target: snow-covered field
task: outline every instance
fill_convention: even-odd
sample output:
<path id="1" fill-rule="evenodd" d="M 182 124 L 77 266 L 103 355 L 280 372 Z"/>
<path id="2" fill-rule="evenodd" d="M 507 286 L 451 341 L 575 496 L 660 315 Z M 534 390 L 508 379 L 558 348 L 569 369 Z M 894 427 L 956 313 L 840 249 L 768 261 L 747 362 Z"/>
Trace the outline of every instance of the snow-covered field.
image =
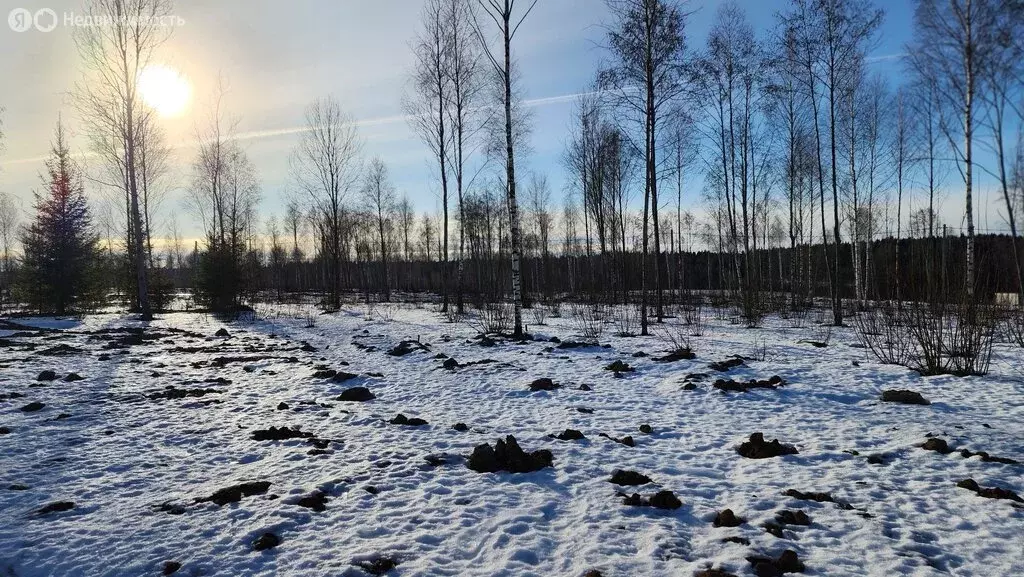
<path id="1" fill-rule="evenodd" d="M 399 563 L 388 575 L 572 576 L 688 576 L 712 566 L 739 576 L 756 574 L 747 558 L 795 551 L 811 576 L 963 575 L 1024 576 L 1024 509 L 1012 500 L 985 498 L 956 484 L 970 477 L 981 486 L 1024 492 L 1024 466 L 962 456 L 960 449 L 1024 461 L 1024 351 L 998 344 L 990 376 L 967 378 L 921 376 L 900 367 L 879 365 L 860 347 L 851 329 L 836 329 L 829 347 L 811 347 L 812 330 L 776 318 L 753 330 L 710 319 L 704 336 L 693 339 L 696 359 L 657 363 L 668 346 L 660 337 L 601 337 L 602 347 L 559 349 L 549 338 L 574 339 L 569 319 L 549 319 L 547 326 L 530 327 L 536 341 L 481 346 L 469 324 L 446 324 L 435 311 L 395 306 L 393 320 L 365 320 L 365 309 L 316 317 L 316 327 L 288 316 L 229 326 L 202 314 L 168 314 L 150 324 L 142 334 L 109 329 L 142 326 L 125 315 L 95 315 L 79 321 L 20 319 L 43 330 L 0 330 L 0 428 L 0 508 L 0 576 L 143 576 L 177 569 L 176 575 L 361 575 Z M 473 448 L 512 434 L 526 451 L 550 449 L 554 466 L 531 473 L 477 473 L 466 466 Z M 754 432 L 795 446 L 799 454 L 760 459 L 743 458 L 736 448 Z M 711 385 L 718 378 L 766 380 L 776 374 L 787 382 L 782 388 L 723 393 Z M 683 501 L 677 510 L 625 505 L 619 491 L 649 497 L 664 488 Z M 879 402 L 883 389 L 912 389 L 932 400 L 928 407 Z M 255 441 L 254 432 L 272 427 L 298 427 L 315 437 Z M 608 481 L 617 468 L 649 475 L 651 484 L 623 488 Z M 336 400 L 352 386 L 366 386 L 377 398 L 363 403 Z M 745 521 L 737 527 L 714 527 L 715 514 L 727 507 Z M 718 373 L 707 366 L 735 355 L 749 357 L 742 366 Z M 830 493 L 837 503 L 787 497 L 790 490 Z M 920 448 L 930 435 L 942 437 L 954 451 L 946 454 Z M 408 338 L 427 345 L 400 357 L 386 352 Z M 782 510 L 807 513 L 810 525 L 779 523 Z M 562 388 L 530 393 L 530 382 L 547 376 Z M 275 547 L 255 552 L 254 543 L 268 531 L 281 540 Z M 325 368 L 359 375 L 344 381 L 312 376 Z M 427 420 L 424 426 L 389 424 L 398 413 Z M 603 367 L 617 359 L 636 369 L 618 376 Z M 256 481 L 270 482 L 233 495 L 217 490 Z M 586 439 L 563 441 L 548 435 L 579 429 Z M 456 359 L 461 366 L 444 369 L 439 352 Z M 44 369 L 56 372 L 56 381 L 36 380 Z M 71 371 L 84 379 L 64 382 Z"/>

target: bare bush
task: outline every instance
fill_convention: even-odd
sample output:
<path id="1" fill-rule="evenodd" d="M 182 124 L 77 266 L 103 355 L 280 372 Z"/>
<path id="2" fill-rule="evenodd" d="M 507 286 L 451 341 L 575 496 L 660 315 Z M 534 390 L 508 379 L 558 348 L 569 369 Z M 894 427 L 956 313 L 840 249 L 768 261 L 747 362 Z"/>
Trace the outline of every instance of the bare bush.
<path id="1" fill-rule="evenodd" d="M 635 337 L 639 326 L 639 309 L 632 305 L 624 305 L 626 306 L 616 307 L 613 312 L 613 320 L 617 329 L 616 336 L 621 337 Z"/>
<path id="2" fill-rule="evenodd" d="M 579 336 L 589 341 L 596 341 L 603 333 L 603 327 L 606 314 L 604 305 L 598 304 L 572 303 L 570 310 L 572 317 L 573 325 Z"/>
<path id="3" fill-rule="evenodd" d="M 1015 344 L 1020 347 L 1024 347 L 1024 312 L 1017 308 L 1012 308 L 1004 311 L 1003 318 L 1003 328 L 1004 334 L 1010 342 Z"/>
<path id="4" fill-rule="evenodd" d="M 830 343 L 833 327 L 832 323 L 827 322 L 816 324 L 812 329 L 812 335 L 810 342 L 816 346 L 823 347 L 827 347 Z"/>
<path id="5" fill-rule="evenodd" d="M 701 301 L 697 300 L 693 304 L 683 307 L 682 312 L 682 318 L 683 322 L 688 329 L 689 336 L 698 337 L 703 336 L 705 331 L 705 325 L 703 315 L 703 309 Z"/>
<path id="6" fill-rule="evenodd" d="M 906 366 L 909 362 L 911 350 L 910 345 L 910 337 L 907 331 L 898 307 L 892 302 L 886 302 L 873 307 L 865 309 L 854 317 L 856 330 L 862 344 L 882 363 Z"/>
<path id="7" fill-rule="evenodd" d="M 477 315 L 465 315 L 465 322 L 475 329 L 481 334 L 491 334 L 504 335 L 509 333 L 512 329 L 514 312 L 513 305 L 509 303 L 487 303 L 482 307 Z"/>
<path id="8" fill-rule="evenodd" d="M 536 304 L 531 310 L 531 315 L 535 324 L 541 326 L 545 325 L 548 316 L 549 310 L 545 305 L 540 304 Z"/>
<path id="9" fill-rule="evenodd" d="M 672 353 L 693 352 L 691 336 L 686 328 L 675 324 L 664 323 L 656 333 L 667 346 L 668 350 Z"/>
<path id="10" fill-rule="evenodd" d="M 986 374 L 990 367 L 995 330 L 998 323 L 998 315 L 995 309 L 980 305 L 964 291 L 959 303 L 911 303 L 903 307 L 903 317 L 915 348 L 910 358 L 909 367 L 925 375 L 950 374 L 961 376 Z"/>
<path id="11" fill-rule="evenodd" d="M 391 305 L 384 304 L 377 307 L 375 313 L 377 318 L 382 321 L 389 323 L 393 321 L 395 316 L 395 308 Z"/>

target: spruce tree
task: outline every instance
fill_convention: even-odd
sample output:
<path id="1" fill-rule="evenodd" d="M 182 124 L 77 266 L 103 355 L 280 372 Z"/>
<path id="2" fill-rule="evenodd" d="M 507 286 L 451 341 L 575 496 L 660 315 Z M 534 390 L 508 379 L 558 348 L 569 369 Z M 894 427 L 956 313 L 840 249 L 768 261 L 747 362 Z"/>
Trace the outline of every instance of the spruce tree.
<path id="1" fill-rule="evenodd" d="M 90 292 L 95 280 L 93 273 L 98 254 L 97 239 L 92 230 L 90 215 L 85 197 L 81 171 L 71 155 L 63 125 L 58 121 L 49 159 L 46 163 L 46 172 L 42 179 L 47 191 L 35 193 L 35 217 L 22 233 L 24 253 L 21 281 L 23 293 L 32 307 L 43 313 L 65 314 L 75 309 Z"/>

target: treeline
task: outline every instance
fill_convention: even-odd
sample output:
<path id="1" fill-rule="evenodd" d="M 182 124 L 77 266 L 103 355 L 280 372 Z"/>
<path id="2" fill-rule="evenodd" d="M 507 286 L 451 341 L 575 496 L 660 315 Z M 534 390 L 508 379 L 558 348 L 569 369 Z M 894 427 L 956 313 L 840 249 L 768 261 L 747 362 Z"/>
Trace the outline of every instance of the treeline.
<path id="1" fill-rule="evenodd" d="M 198 306 L 230 313 L 262 293 L 320 292 L 325 309 L 339 308 L 344 292 L 358 291 L 365 300 L 388 300 L 395 290 L 435 292 L 449 314 L 464 314 L 466 301 L 509 301 L 514 309 L 513 333 L 522 333 L 522 306 L 564 293 L 595 302 L 636 302 L 643 334 L 666 315 L 665 306 L 692 289 L 724 292 L 752 326 L 786 293 L 785 307 L 827 298 L 833 324 L 872 301 L 917 299 L 986 302 L 992 292 L 1022 292 L 1020 243 L 975 234 L 977 170 L 997 184 L 1012 239 L 1024 201 L 1024 139 L 1021 135 L 1024 6 L 1013 0 L 915 0 L 913 37 L 900 59 L 901 83 L 871 71 L 885 11 L 871 0 L 794 0 L 758 30 L 737 1 L 721 3 L 703 43 L 689 43 L 687 9 L 673 0 L 609 0 L 602 64 L 577 100 L 562 159 L 569 187 L 562 199 L 554 199 L 545 173 L 529 169 L 530 121 L 519 82 L 532 71 L 516 65 L 517 36 L 538 3 L 526 1 L 426 0 L 412 48 L 415 59 L 401 103 L 413 131 L 429 151 L 440 211 L 418 214 L 390 180 L 387 158 L 366 158 L 356 123 L 334 96 L 315 98 L 305 109 L 305 124 L 289 156 L 293 195 L 282 200 L 283 214 L 262 217 L 260 173 L 236 138 L 239 122 L 218 93 L 190 153 L 191 180 L 171 183 L 170 150 L 157 119 L 131 88 L 169 32 L 146 27 L 147 18 L 113 18 L 115 31 L 87 30 L 75 37 L 83 73 L 72 100 L 97 161 L 89 184 L 112 192 L 114 210 L 97 211 L 82 233 L 94 240 L 105 283 L 122 287 L 132 308 L 148 319 L 173 288 L 192 287 Z M 33 263 L 28 239 L 0 213 L 4 287 L 13 286 L 13 269 Z M 186 188 L 185 206 L 202 231 L 202 240 L 187 247 L 175 216 L 165 228 L 160 219 L 168 189 Z M 88 14 L 171 14 L 169 0 L 91 0 Z M 960 191 L 950 202 L 963 207 L 955 234 L 945 234 L 937 210 L 945 189 Z M 20 236 L 24 255 L 19 262 L 8 249 Z"/>

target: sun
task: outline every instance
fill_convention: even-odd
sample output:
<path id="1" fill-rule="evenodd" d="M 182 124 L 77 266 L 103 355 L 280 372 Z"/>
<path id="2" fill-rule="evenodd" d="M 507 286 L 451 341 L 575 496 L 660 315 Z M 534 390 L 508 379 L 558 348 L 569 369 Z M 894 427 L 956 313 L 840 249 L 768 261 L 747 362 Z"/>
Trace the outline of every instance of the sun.
<path id="1" fill-rule="evenodd" d="M 143 102 L 163 117 L 177 117 L 182 115 L 188 107 L 191 97 L 191 86 L 188 80 L 176 70 L 163 64 L 149 64 L 139 73 L 137 85 L 139 94 Z"/>

